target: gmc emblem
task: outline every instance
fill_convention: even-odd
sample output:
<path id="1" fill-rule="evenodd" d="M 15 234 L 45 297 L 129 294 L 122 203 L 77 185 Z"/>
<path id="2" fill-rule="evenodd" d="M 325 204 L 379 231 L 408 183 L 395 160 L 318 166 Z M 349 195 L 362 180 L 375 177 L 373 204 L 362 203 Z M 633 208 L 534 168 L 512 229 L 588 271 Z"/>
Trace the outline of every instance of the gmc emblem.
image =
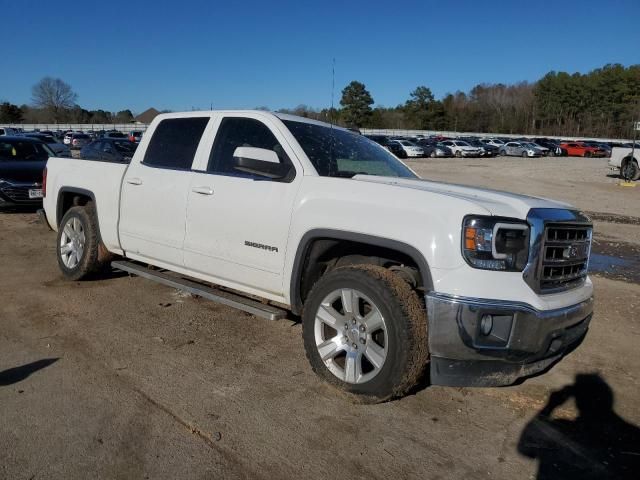
<path id="1" fill-rule="evenodd" d="M 563 258 L 567 259 L 571 259 L 582 258 L 586 257 L 587 251 L 587 246 L 583 245 L 575 246 L 577 245 L 572 245 L 565 248 L 563 252 Z"/>

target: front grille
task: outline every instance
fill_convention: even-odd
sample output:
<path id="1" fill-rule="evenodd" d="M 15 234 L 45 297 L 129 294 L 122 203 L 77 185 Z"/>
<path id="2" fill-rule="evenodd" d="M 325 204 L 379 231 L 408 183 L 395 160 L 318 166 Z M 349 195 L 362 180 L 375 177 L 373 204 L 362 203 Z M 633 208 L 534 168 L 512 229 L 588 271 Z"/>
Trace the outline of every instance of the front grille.
<path id="1" fill-rule="evenodd" d="M 26 201 L 30 201 L 29 197 L 28 188 L 12 187 L 4 187 L 0 189 L 3 194 L 11 200 L 17 202 Z"/>
<path id="2" fill-rule="evenodd" d="M 581 284 L 587 275 L 588 263 L 591 245 L 592 227 L 585 225 L 564 225 L 548 224 L 545 229 L 540 272 L 540 290 L 545 293 L 572 288 Z"/>

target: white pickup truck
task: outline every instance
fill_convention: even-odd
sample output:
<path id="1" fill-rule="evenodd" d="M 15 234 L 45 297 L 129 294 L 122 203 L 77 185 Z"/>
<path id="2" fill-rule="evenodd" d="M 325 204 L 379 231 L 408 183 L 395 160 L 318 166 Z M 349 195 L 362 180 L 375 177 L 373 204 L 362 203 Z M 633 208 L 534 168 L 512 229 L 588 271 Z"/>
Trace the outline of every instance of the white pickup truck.
<path id="1" fill-rule="evenodd" d="M 609 161 L 609 166 L 619 170 L 621 178 L 627 178 L 631 180 L 636 180 L 640 179 L 640 148 L 633 149 L 630 147 L 613 147 Z"/>
<path id="2" fill-rule="evenodd" d="M 503 386 L 543 371 L 580 343 L 588 328 L 593 312 L 592 285 L 587 273 L 592 233 L 591 220 L 569 205 L 525 196 L 423 180 L 378 144 L 345 129 L 299 117 L 256 111 L 209 111 L 159 115 L 150 126 L 129 164 L 50 158 L 45 173 L 44 206 L 48 223 L 57 233 L 57 255 L 60 268 L 67 278 L 78 280 L 106 267 L 123 270 L 273 319 L 292 313 L 301 317 L 304 346 L 313 370 L 327 381 L 368 401 L 382 401 L 408 392 L 429 369 L 432 385 Z"/>

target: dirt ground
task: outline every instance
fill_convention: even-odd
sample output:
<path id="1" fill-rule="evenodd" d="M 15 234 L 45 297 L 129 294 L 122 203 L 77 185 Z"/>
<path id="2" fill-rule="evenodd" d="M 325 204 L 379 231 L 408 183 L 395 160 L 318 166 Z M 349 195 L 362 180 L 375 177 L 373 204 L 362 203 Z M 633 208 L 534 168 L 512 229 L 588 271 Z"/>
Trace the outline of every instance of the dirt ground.
<path id="1" fill-rule="evenodd" d="M 90 282 L 68 282 L 60 276 L 54 253 L 55 236 L 30 213 L 0 213 L 0 479 L 169 478 L 370 478 L 463 479 L 568 478 L 623 478 L 625 471 L 637 475 L 640 458 L 640 409 L 637 402 L 640 383 L 640 285 L 627 264 L 628 275 L 616 276 L 615 267 L 606 267 L 607 258 L 622 257 L 627 262 L 640 245 L 640 187 L 623 189 L 607 176 L 606 161 L 593 159 L 489 160 L 418 160 L 409 164 L 427 178 L 510 190 L 565 200 L 596 214 L 596 251 L 602 252 L 605 266 L 594 277 L 597 301 L 592 327 L 584 343 L 548 373 L 512 387 L 493 389 L 422 387 L 409 397 L 379 405 L 357 405 L 319 381 L 311 371 L 304 354 L 299 323 L 292 321 L 269 322 L 135 277 L 116 275 Z"/>

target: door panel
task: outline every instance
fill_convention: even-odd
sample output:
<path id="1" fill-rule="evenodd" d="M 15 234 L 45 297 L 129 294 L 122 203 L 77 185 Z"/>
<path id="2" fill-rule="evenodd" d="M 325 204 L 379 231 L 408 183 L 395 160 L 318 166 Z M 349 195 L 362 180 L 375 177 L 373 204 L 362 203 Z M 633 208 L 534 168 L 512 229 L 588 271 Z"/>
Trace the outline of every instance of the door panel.
<path id="1" fill-rule="evenodd" d="M 302 176 L 290 159 L 295 158 L 293 152 L 277 128 L 269 128 L 269 120 L 244 117 L 224 117 L 220 122 L 206 167 L 207 172 L 194 172 L 188 194 L 188 209 L 184 250 L 185 266 L 214 282 L 268 296 L 283 296 L 282 276 L 292 209 Z M 280 161 L 292 165 L 292 176 L 279 180 L 272 180 L 238 171 L 234 168 L 233 153 L 238 146 L 265 148 L 276 152 Z"/>
<path id="2" fill-rule="evenodd" d="M 278 295 L 282 294 L 282 276 L 292 207 L 297 191 L 297 183 L 285 183 L 203 173 L 194 173 L 189 191 L 188 211 L 184 249 L 185 267 L 209 276 L 222 283 L 229 282 Z M 209 195 L 197 191 L 208 187 L 214 192 Z"/>
<path id="3" fill-rule="evenodd" d="M 123 250 L 149 258 L 163 261 L 174 265 L 183 266 L 182 250 L 184 238 L 187 196 L 193 172 L 169 170 L 136 164 L 127 169 L 122 187 L 120 222 L 119 226 L 120 238 Z"/>

